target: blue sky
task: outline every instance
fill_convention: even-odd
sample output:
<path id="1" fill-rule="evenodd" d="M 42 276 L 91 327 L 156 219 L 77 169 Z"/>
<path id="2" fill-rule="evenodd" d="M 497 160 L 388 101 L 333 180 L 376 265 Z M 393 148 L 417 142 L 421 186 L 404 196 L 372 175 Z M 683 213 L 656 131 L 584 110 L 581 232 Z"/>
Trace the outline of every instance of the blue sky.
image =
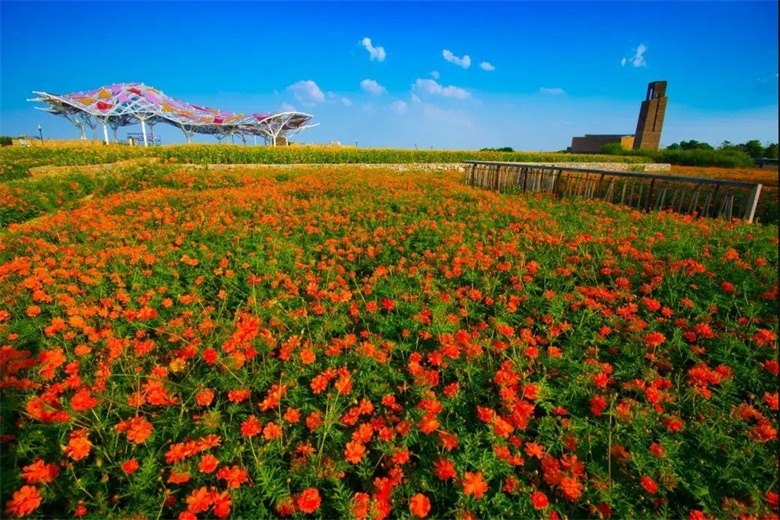
<path id="1" fill-rule="evenodd" d="M 293 108 L 313 114 L 319 126 L 301 133 L 296 140 L 307 143 L 339 142 L 367 146 L 470 149 L 488 146 L 509 146 L 523 150 L 557 150 L 567 148 L 573 136 L 589 133 L 634 133 L 640 104 L 649 81 L 668 80 L 668 102 L 662 145 L 690 138 L 709 142 L 778 141 L 778 3 L 769 1 L 717 2 L 406 2 L 92 2 L 0 2 L 0 135 L 36 134 L 40 123 L 46 137 L 75 138 L 79 132 L 67 121 L 33 109 L 31 90 L 66 93 L 118 82 L 143 82 L 185 101 L 232 111 L 269 112 Z M 166 143 L 184 141 L 180 131 L 160 124 L 154 128 Z"/>

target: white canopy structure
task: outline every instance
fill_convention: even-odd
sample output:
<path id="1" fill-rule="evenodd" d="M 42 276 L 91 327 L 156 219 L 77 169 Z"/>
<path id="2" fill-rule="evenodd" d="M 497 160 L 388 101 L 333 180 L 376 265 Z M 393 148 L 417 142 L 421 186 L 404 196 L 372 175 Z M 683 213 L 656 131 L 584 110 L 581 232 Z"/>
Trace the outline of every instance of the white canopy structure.
<path id="1" fill-rule="evenodd" d="M 195 105 L 169 97 L 161 91 L 140 83 L 123 83 L 106 86 L 92 90 L 61 95 L 33 91 L 38 97 L 28 101 L 47 103 L 47 107 L 41 109 L 53 114 L 65 117 L 80 129 L 82 139 L 86 139 L 86 125 L 94 129 L 98 123 L 102 124 L 105 143 L 109 142 L 107 127 L 113 128 L 115 140 L 118 128 L 141 123 L 144 145 L 147 146 L 146 125 L 152 126 L 160 122 L 179 127 L 185 135 L 189 144 L 194 134 L 211 134 L 221 141 L 224 137 L 238 135 L 245 141 L 246 135 L 260 136 L 268 143 L 275 145 L 282 141 L 286 144 L 290 136 L 318 124 L 309 124 L 313 116 L 302 112 L 284 112 L 272 114 L 245 114 L 228 112 Z"/>

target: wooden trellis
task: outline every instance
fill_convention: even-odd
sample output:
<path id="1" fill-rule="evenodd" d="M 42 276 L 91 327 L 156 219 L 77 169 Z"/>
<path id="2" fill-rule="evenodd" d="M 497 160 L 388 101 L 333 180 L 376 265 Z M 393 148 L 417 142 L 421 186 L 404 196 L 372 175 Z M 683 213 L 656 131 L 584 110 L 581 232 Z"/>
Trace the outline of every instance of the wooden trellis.
<path id="1" fill-rule="evenodd" d="M 703 217 L 732 219 L 740 218 L 753 223 L 762 188 L 761 184 L 739 181 L 690 177 L 649 173 L 622 172 L 605 170 L 555 166 L 544 166 L 521 163 L 478 161 L 466 161 L 465 180 L 467 184 L 502 192 L 537 192 L 550 194 L 559 198 L 570 197 L 580 197 L 604 200 L 612 203 L 630 206 L 645 211 L 670 211 Z"/>

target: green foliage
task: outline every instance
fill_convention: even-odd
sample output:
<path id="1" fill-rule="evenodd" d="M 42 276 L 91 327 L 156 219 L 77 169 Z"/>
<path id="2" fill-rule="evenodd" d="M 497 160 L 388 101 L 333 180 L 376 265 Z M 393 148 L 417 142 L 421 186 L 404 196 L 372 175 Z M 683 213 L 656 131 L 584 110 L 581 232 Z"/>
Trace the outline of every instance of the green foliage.
<path id="1" fill-rule="evenodd" d="M 38 166 L 69 166 L 106 164 L 124 160 L 155 158 L 179 164 L 370 164 L 459 163 L 468 160 L 527 162 L 586 162 L 597 161 L 605 158 L 586 154 L 566 154 L 554 152 L 468 151 L 389 149 L 366 149 L 307 146 L 273 147 L 264 147 L 229 145 L 180 145 L 148 148 L 111 145 L 103 147 L 88 146 L 70 147 L 35 147 L 25 148 L 9 147 L 0 149 L 0 182 L 22 178 L 29 176 L 29 169 Z M 611 158 L 620 162 L 635 163 L 648 162 L 645 157 Z"/>
<path id="2" fill-rule="evenodd" d="M 8 136 L 0 136 L 0 147 L 12 146 L 12 138 Z"/>
<path id="3" fill-rule="evenodd" d="M 483 148 L 479 150 L 482 152 L 488 151 L 503 152 L 514 152 L 514 149 L 511 147 L 503 147 L 501 148 Z"/>

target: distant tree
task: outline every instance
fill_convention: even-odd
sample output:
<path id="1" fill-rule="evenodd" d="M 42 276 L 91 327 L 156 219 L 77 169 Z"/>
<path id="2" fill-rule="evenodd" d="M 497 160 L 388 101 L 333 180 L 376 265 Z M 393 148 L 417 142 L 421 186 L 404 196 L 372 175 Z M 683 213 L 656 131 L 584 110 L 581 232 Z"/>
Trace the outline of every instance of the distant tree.
<path id="1" fill-rule="evenodd" d="M 758 140 L 751 140 L 738 146 L 739 148 L 749 155 L 755 159 L 763 157 L 765 149 L 761 142 Z"/>
<path id="2" fill-rule="evenodd" d="M 682 150 L 712 150 L 714 149 L 710 144 L 702 142 L 698 142 L 697 140 L 691 140 L 687 141 L 681 141 L 679 145 Z"/>
<path id="3" fill-rule="evenodd" d="M 778 143 L 773 143 L 769 145 L 764 149 L 764 153 L 763 157 L 777 159 L 778 157 Z"/>
<path id="4" fill-rule="evenodd" d="M 504 147 L 500 148 L 483 148 L 479 151 L 484 151 L 503 152 L 514 152 L 514 149 L 511 147 Z"/>
<path id="5" fill-rule="evenodd" d="M 719 145 L 718 149 L 722 150 L 735 149 L 734 145 L 730 141 L 726 140 Z"/>
<path id="6" fill-rule="evenodd" d="M 0 146 L 11 146 L 12 144 L 12 138 L 8 136 L 0 136 Z"/>

